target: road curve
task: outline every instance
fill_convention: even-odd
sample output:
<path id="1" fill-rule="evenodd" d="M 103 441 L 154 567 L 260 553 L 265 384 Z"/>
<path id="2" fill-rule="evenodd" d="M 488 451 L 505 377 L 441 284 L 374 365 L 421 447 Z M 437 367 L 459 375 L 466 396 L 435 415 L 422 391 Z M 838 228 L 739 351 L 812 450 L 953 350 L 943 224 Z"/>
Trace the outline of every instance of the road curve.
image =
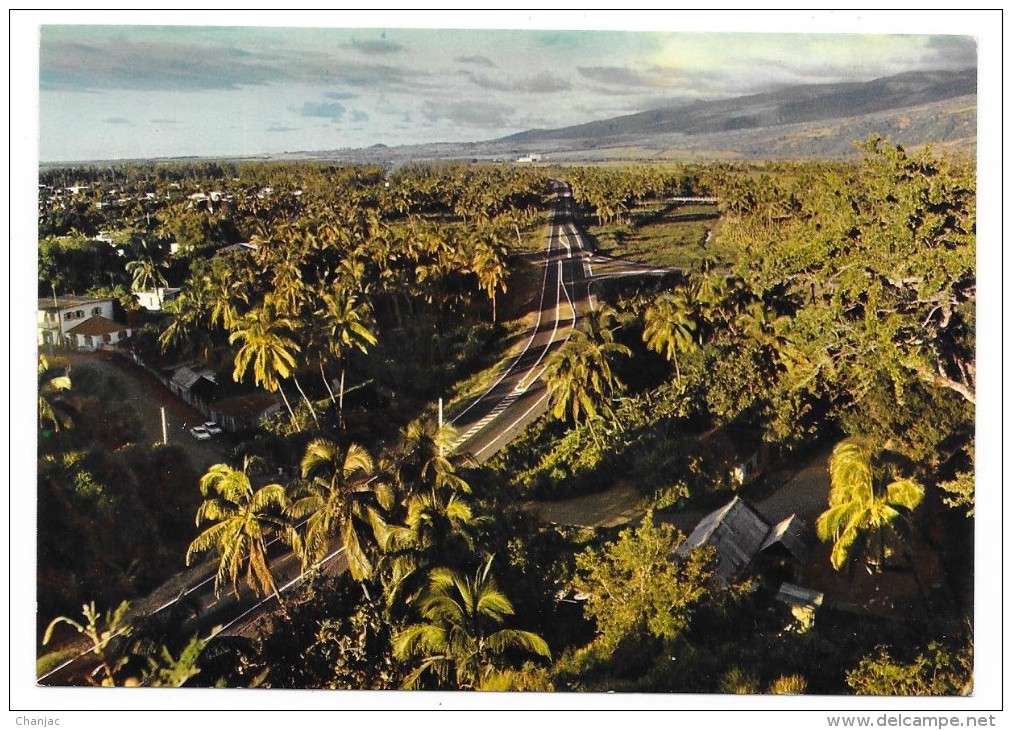
<path id="1" fill-rule="evenodd" d="M 571 188 L 563 183 L 555 182 L 555 207 L 547 234 L 546 247 L 541 256 L 542 281 L 535 325 L 531 330 L 524 348 L 484 393 L 450 416 L 449 421 L 460 433 L 454 447 L 457 452 L 470 453 L 479 463 L 487 460 L 524 428 L 548 409 L 548 394 L 541 377 L 545 370 L 547 358 L 568 340 L 580 317 L 593 306 L 587 287 L 577 287 L 577 283 L 588 279 L 590 251 L 583 236 L 573 221 Z"/>

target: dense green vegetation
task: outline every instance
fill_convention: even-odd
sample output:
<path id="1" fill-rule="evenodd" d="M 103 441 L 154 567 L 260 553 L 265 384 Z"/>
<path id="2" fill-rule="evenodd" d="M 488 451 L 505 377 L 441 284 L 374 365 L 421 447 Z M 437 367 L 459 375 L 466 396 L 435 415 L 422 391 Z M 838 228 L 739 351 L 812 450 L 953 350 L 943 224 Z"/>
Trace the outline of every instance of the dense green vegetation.
<path id="1" fill-rule="evenodd" d="M 145 441 L 138 414 L 125 395 L 118 377 L 82 364 L 72 369 L 44 356 L 40 358 L 40 423 L 38 466 L 38 608 L 41 633 L 49 619 L 61 613 L 72 612 L 90 599 L 110 608 L 123 599 L 144 596 L 182 567 L 181 556 L 193 534 L 193 516 L 200 499 L 194 488 L 198 476 L 179 447 L 155 445 Z"/>
<path id="2" fill-rule="evenodd" d="M 170 533 L 177 561 L 206 554 L 217 564 L 217 591 L 274 593 L 265 542 L 278 535 L 311 567 L 341 538 L 349 569 L 336 579 L 318 576 L 296 595 L 279 596 L 284 614 L 266 618 L 255 639 L 208 639 L 185 672 L 188 685 L 288 687 L 814 693 L 955 693 L 969 687 L 972 650 L 971 602 L 974 420 L 975 186 L 973 169 L 957 161 L 904 151 L 871 138 L 864 163 L 721 164 L 628 169 L 418 165 L 391 172 L 320 165 L 206 165 L 106 170 L 54 170 L 42 177 L 53 189 L 87 183 L 88 191 L 42 206 L 39 290 L 167 283 L 183 291 L 134 343 L 151 362 L 198 359 L 239 390 L 257 387 L 278 394 L 286 407 L 227 462 L 187 477 L 188 520 Z M 713 434 L 749 433 L 787 470 L 812 450 L 835 444 L 830 495 L 818 525 L 828 570 L 867 569 L 888 594 L 887 569 L 913 567 L 912 551 L 937 556 L 948 595 L 895 596 L 905 624 L 851 606 L 825 609 L 811 627 L 772 607 L 776 589 L 758 576 L 722 583 L 706 549 L 674 559 L 684 537 L 662 521 L 674 507 L 715 507 L 736 490 L 770 490 L 771 483 L 738 484 Z M 681 276 L 609 284 L 598 290 L 602 304 L 547 364 L 550 413 L 482 467 L 450 451 L 455 434 L 432 423 L 432 404 L 496 361 L 506 332 L 501 301 L 519 253 L 539 247 L 551 178 L 570 181 L 581 220 L 603 252 L 682 269 Z M 88 451 L 62 428 L 68 385 L 40 363 L 40 428 L 55 435 L 40 446 L 40 547 L 76 509 L 44 495 L 74 494 L 115 524 L 118 511 L 159 510 L 149 504 L 106 506 L 109 480 L 91 461 L 120 459 L 119 443 Z M 538 524 L 520 505 L 524 499 L 576 496 L 608 488 L 620 481 L 636 485 L 650 509 L 641 525 L 618 532 Z M 166 527 L 140 518 L 91 551 L 110 556 L 102 575 L 151 559 L 130 549 Z M 95 581 L 39 607 L 43 623 L 92 597 L 110 607 L 132 592 Z M 66 257 L 101 229 L 126 243 L 119 270 Z M 107 684 L 137 677 L 103 656 Z M 683 207 L 668 198 L 716 195 L 718 206 Z M 75 583 L 63 574 L 40 580 L 40 595 Z M 158 449 L 135 459 L 156 474 Z M 114 188 L 127 202 L 99 207 Z M 251 248 L 215 254 L 222 245 L 241 241 Z"/>

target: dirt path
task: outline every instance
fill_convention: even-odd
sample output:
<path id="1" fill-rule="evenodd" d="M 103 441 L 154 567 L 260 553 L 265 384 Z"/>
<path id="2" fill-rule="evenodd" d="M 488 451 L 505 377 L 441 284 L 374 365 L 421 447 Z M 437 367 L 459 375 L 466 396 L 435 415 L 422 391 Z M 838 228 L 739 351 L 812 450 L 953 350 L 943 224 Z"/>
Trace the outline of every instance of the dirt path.
<path id="1" fill-rule="evenodd" d="M 642 497 L 631 484 L 623 483 L 603 492 L 559 501 L 529 502 L 523 506 L 534 514 L 543 522 L 570 525 L 612 527 L 628 523 L 637 519 L 644 513 Z"/>
<path id="2" fill-rule="evenodd" d="M 828 466 L 831 450 L 825 450 L 816 454 L 779 489 L 769 496 L 757 501 L 757 507 L 769 520 L 778 521 L 793 513 L 805 521 L 809 527 L 813 527 L 816 519 L 827 508 L 829 485 L 829 477 Z"/>
<path id="3" fill-rule="evenodd" d="M 637 521 L 645 512 L 642 497 L 630 483 L 620 483 L 614 487 L 600 493 L 559 501 L 526 503 L 525 508 L 534 513 L 542 522 L 592 527 L 613 527 Z M 816 518 L 826 507 L 829 484 L 828 467 L 829 451 L 819 453 L 810 459 L 779 489 L 754 503 L 769 520 L 776 522 L 793 513 L 812 526 Z M 684 532 L 689 533 L 708 512 L 707 510 L 687 510 L 659 515 L 658 520 L 674 525 Z"/>
<path id="4" fill-rule="evenodd" d="M 73 367 L 88 367 L 115 377 L 125 400 L 133 406 L 141 417 L 144 432 L 143 437 L 150 443 L 162 443 L 161 408 L 165 408 L 166 415 L 168 443 L 180 446 L 187 455 L 193 468 L 201 474 L 211 465 L 226 460 L 227 441 L 219 440 L 199 442 L 190 437 L 189 428 L 206 420 L 202 414 L 178 398 L 151 374 L 133 363 L 111 353 L 105 352 L 88 353 L 72 352 L 63 355 Z"/>

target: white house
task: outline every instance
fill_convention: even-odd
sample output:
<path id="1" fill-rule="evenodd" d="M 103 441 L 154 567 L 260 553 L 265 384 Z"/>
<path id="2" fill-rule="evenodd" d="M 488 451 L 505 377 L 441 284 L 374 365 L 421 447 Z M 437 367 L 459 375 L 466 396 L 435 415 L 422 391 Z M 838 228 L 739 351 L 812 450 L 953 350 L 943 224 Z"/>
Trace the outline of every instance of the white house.
<path id="1" fill-rule="evenodd" d="M 133 296 L 141 306 L 149 311 L 160 311 L 165 304 L 176 299 L 181 291 L 181 288 L 165 287 L 158 287 L 157 289 L 134 292 Z"/>
<path id="2" fill-rule="evenodd" d="M 94 351 L 104 345 L 111 345 L 129 337 L 132 333 L 131 329 L 110 319 L 100 315 L 96 315 L 72 327 L 67 333 L 69 344 L 79 350 Z"/>
<path id="3" fill-rule="evenodd" d="M 67 344 L 77 346 L 68 336 L 71 329 L 93 317 L 102 317 L 111 321 L 113 314 L 113 299 L 67 296 L 38 299 L 37 327 L 38 333 L 38 344 L 59 346 Z"/>

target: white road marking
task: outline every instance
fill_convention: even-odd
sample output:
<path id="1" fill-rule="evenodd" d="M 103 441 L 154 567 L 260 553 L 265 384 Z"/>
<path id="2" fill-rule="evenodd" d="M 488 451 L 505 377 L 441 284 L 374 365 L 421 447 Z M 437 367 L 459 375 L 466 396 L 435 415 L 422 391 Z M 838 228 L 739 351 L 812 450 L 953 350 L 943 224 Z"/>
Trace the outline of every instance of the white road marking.
<path id="1" fill-rule="evenodd" d="M 558 237 L 559 233 L 558 223 L 553 219 L 549 229 L 548 244 L 545 255 L 543 284 L 538 309 L 538 318 L 527 344 L 513 362 L 486 391 L 476 398 L 463 410 L 450 419 L 449 423 L 453 424 L 482 400 L 505 379 L 528 350 L 535 339 L 540 328 L 544 304 L 544 297 L 547 286 L 547 279 L 553 239 Z"/>
<path id="2" fill-rule="evenodd" d="M 509 406 L 536 381 L 536 377 L 525 385 L 529 375 L 541 364 L 552 345 L 557 334 L 561 315 L 561 301 L 560 290 L 565 292 L 565 287 L 563 279 L 563 264 L 561 258 L 557 263 L 557 276 L 555 318 L 552 334 L 539 357 L 522 376 L 514 390 L 499 402 L 490 413 L 470 428 L 453 443 L 451 448 L 456 449 L 479 431 Z M 541 292 L 542 312 L 546 285 Z M 496 386 L 511 371 L 512 367 L 497 381 Z M 525 353 L 533 341 L 533 336 L 524 351 Z M 570 302 L 568 290 L 565 295 Z M 548 266 L 546 262 L 546 279 Z M 475 405 L 473 402 L 469 409 Z M 491 387 L 485 394 L 491 391 Z"/>
<path id="3" fill-rule="evenodd" d="M 525 419 L 549 396 L 547 390 L 543 395 L 534 402 L 527 410 L 511 423 L 502 429 L 499 434 L 488 444 L 474 453 L 476 458 L 493 446 L 501 435 L 508 432 Z M 574 301 L 569 296 L 568 290 L 563 282 L 562 290 L 565 294 L 570 307 L 571 313 L 570 319 L 571 327 L 562 341 L 564 345 L 570 338 L 574 329 L 577 317 Z M 536 377 L 532 379 L 531 384 L 537 381 L 543 374 L 547 368 L 547 364 L 541 370 Z M 560 281 L 562 281 L 561 262 L 560 263 Z M 554 343 L 550 341 L 549 346 Z"/>
<path id="4" fill-rule="evenodd" d="M 148 618 L 179 602 L 185 597 L 211 582 L 216 578 L 212 575 L 181 592 L 177 596 L 146 613 L 142 618 Z M 80 659 L 94 652 L 94 648 L 90 648 L 70 658 L 47 673 L 39 677 L 38 681 L 45 680 Z M 131 626 L 127 626 L 101 641 L 100 647 L 123 634 Z M 277 535 L 265 544 L 269 547 L 279 540 Z M 303 526 L 309 519 L 307 518 L 295 525 L 296 529 Z M 377 477 L 371 477 L 369 482 L 373 481 Z M 217 599 L 211 605 L 217 603 Z"/>
<path id="5" fill-rule="evenodd" d="M 500 435 L 509 431 L 510 430 L 523 420 L 548 397 L 548 393 L 546 392 L 526 411 L 508 426 L 503 429 Z M 494 440 L 481 449 L 475 452 L 474 456 L 477 457 L 482 453 L 492 447 L 495 443 L 496 439 L 492 439 Z"/>
<path id="6" fill-rule="evenodd" d="M 300 572 L 300 574 L 278 589 L 279 594 L 288 590 L 300 582 L 314 570 L 321 567 L 345 550 L 344 545 L 317 562 L 308 570 Z M 244 618 L 249 614 L 262 606 L 271 600 L 273 600 L 277 597 L 272 593 L 264 598 L 228 623 L 222 626 L 218 629 L 217 634 L 222 634 L 233 625 Z"/>
<path id="7" fill-rule="evenodd" d="M 538 358 L 521 378 L 514 390 L 500 401 L 489 414 L 475 424 L 451 446 L 455 449 L 472 437 L 509 407 L 523 393 L 537 380 L 541 373 L 531 379 L 530 384 L 524 384 L 530 374 L 541 364 L 550 348 L 554 343 L 561 317 L 560 307 L 561 303 L 560 289 L 565 290 L 562 279 L 562 260 L 558 264 L 556 316 L 552 334 Z"/>

